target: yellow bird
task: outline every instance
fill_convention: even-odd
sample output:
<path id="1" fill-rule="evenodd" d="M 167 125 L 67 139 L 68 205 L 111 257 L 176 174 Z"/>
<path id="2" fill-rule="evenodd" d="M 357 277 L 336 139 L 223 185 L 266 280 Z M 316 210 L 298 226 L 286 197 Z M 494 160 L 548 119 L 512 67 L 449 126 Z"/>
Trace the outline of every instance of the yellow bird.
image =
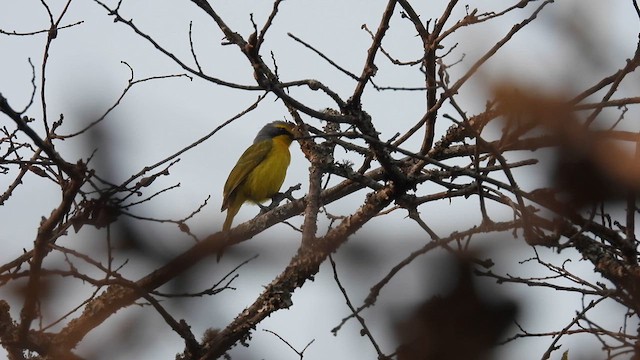
<path id="1" fill-rule="evenodd" d="M 273 197 L 280 189 L 284 181 L 287 169 L 290 163 L 290 156 L 289 147 L 295 137 L 294 132 L 295 124 L 283 121 L 274 121 L 264 126 L 258 133 L 252 144 L 241 156 L 229 175 L 224 187 L 221 211 L 228 210 L 222 230 L 230 230 L 233 220 L 243 203 L 250 201 L 254 203 L 261 203 Z"/>

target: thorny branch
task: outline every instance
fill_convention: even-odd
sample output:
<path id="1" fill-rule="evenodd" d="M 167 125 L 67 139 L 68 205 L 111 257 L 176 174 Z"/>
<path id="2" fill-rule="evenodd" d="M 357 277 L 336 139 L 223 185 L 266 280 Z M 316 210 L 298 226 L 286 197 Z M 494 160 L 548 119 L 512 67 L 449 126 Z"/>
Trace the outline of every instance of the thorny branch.
<path id="1" fill-rule="evenodd" d="M 493 270 L 494 258 L 474 259 L 475 273 L 503 285 L 536 287 L 579 296 L 587 303 L 562 330 L 532 333 L 523 326 L 507 342 L 526 337 L 553 337 L 541 358 L 551 358 L 564 337 L 580 333 L 593 334 L 611 358 L 623 353 L 640 353 L 637 330 L 625 325 L 614 331 L 604 328 L 587 316 L 606 302 L 616 302 L 628 310 L 625 318 L 637 317 L 640 309 L 640 274 L 636 218 L 640 176 L 638 130 L 627 125 L 640 98 L 623 89 L 640 64 L 640 41 L 631 59 L 575 93 L 545 95 L 514 84 L 498 84 L 487 96 L 484 110 L 472 115 L 464 96 L 477 72 L 527 28 L 533 27 L 553 1 L 522 1 L 490 12 L 467 8 L 461 16 L 459 1 L 449 0 L 435 19 L 407 0 L 389 0 L 379 14 L 377 28 L 361 25 L 371 36 L 366 53 L 356 54 L 361 64 L 357 72 L 350 71 L 304 38 L 281 29 L 289 2 L 274 0 L 261 25 L 248 15 L 252 33 L 244 35 L 232 28 L 225 14 L 206 0 L 191 0 L 198 10 L 184 35 L 189 51 L 186 60 L 126 13 L 121 0 L 114 8 L 99 0 L 93 0 L 109 16 L 186 73 L 137 78 L 128 62 L 130 77 L 117 99 L 100 117 L 63 136 L 64 116 L 51 123 L 48 103 L 52 85 L 47 80 L 54 41 L 85 22 L 61 25 L 72 4 L 67 0 L 56 14 L 45 0 L 40 3 L 48 16 L 48 29 L 29 32 L 0 30 L 0 36 L 27 37 L 47 33 L 38 70 L 30 60 L 33 92 L 24 110 L 16 111 L 0 93 L 0 113 L 12 122 L 0 130 L 0 174 L 13 177 L 0 197 L 0 205 L 7 206 L 23 184 L 33 175 L 55 184 L 62 196 L 40 223 L 30 248 L 0 266 L 0 288 L 24 281 L 19 320 L 11 319 L 9 302 L 0 299 L 0 342 L 12 359 L 27 359 L 30 351 L 49 358 L 79 358 L 73 351 L 85 338 L 120 310 L 145 300 L 185 344 L 181 359 L 211 359 L 224 356 L 238 343 L 246 344 L 257 326 L 268 317 L 293 306 L 292 295 L 318 274 L 322 265 L 329 257 L 337 285 L 351 312 L 332 331 L 337 334 L 349 320 L 356 318 L 380 360 L 396 356 L 404 349 L 385 349 L 364 317 L 379 302 L 392 282 L 439 250 L 467 256 L 488 237 L 525 235 L 522 245 L 536 253 L 529 261 L 550 272 L 548 276 L 517 276 Z M 181 180 L 157 189 L 158 178 L 175 178 L 180 157 L 196 151 L 201 145 L 255 110 L 270 96 L 277 98 L 299 127 L 299 144 L 310 164 L 306 196 L 278 206 L 228 231 L 199 236 L 188 224 L 207 209 L 209 197 L 192 211 L 173 220 L 135 212 L 178 189 Z M 135 85 L 153 82 L 159 84 L 176 77 L 194 78 L 235 91 L 260 92 L 256 99 L 225 121 L 218 121 L 189 145 L 167 144 L 174 151 L 117 183 L 109 181 L 92 163 L 94 153 L 71 162 L 57 150 L 59 142 L 82 138 L 106 124 Z M 301 216 L 301 225 L 290 224 L 302 239 L 294 257 L 251 304 L 222 329 L 209 331 L 199 342 L 188 321 L 177 318 L 166 303 L 179 299 L 196 300 L 235 288 L 241 264 L 204 290 L 171 292 L 159 289 L 226 247 L 239 244 L 277 224 Z M 359 307 L 338 274 L 332 254 L 372 221 L 406 210 L 409 226 L 417 226 L 426 241 L 396 259 L 376 281 Z M 126 263 L 115 261 L 112 230 L 128 221 L 156 225 L 170 223 L 192 240 L 181 253 L 169 257 L 135 282 L 123 276 Z M 289 36 L 351 81 L 352 92 L 333 86 L 334 80 L 309 77 L 284 81 L 286 70 L 275 65 L 284 55 L 271 50 L 272 67 L 263 60 L 273 38 Z M 377 113 L 369 101 L 370 91 L 386 89 L 372 80 L 400 68 L 414 72 L 425 85 L 418 87 L 393 87 L 397 91 L 424 91 L 419 115 L 411 120 L 400 107 L 391 119 Z M 194 51 L 198 21 L 215 24 L 224 37 L 223 44 L 245 57 L 256 84 L 249 85 L 221 79 L 225 69 L 211 67 L 203 46 Z M 78 280 L 93 288 L 90 295 L 47 326 L 34 326 L 45 318 L 47 285 L 52 277 Z M 475 61 L 456 53 L 465 43 L 449 44 L 454 35 L 482 23 L 506 19 L 506 14 L 522 16 Z M 455 230 L 444 233 L 431 217 L 433 206 L 478 196 L 474 219 L 454 219 Z M 84 234 L 87 224 L 105 231 L 106 254 L 85 254 L 71 246 L 55 244 L 73 231 Z M 387 40 L 398 34 L 400 22 L 409 23 L 412 35 L 420 38 L 418 53 L 411 61 L 399 61 Z M 598 280 L 590 280 L 539 254 L 547 247 L 566 257 L 570 248 L 589 263 Z M 529 186 L 524 171 L 541 169 L 545 159 L 533 152 L 542 148 L 556 151 L 555 179 L 537 188 Z M 316 109 L 316 102 L 295 93 L 297 87 L 312 89 L 318 98 L 336 105 L 337 109 Z M 361 202 L 356 210 L 335 216 L 333 205 L 346 198 Z M 48 263 L 50 253 L 64 254 L 64 268 L 55 268 Z M 610 131 L 597 126 L 609 120 L 610 111 L 619 113 Z M 300 352 L 276 333 L 271 331 L 302 359 L 311 342 Z M 418 145 L 409 140 L 424 126 L 424 133 Z M 325 216 L 330 221 L 325 232 L 320 229 Z M 465 68 L 457 72 L 451 66 L 460 62 Z M 41 114 L 33 115 L 34 105 L 40 105 Z M 640 21 L 637 1 L 631 1 Z M 396 133 L 386 133 L 390 123 Z M 633 155 L 624 150 L 633 144 Z"/>

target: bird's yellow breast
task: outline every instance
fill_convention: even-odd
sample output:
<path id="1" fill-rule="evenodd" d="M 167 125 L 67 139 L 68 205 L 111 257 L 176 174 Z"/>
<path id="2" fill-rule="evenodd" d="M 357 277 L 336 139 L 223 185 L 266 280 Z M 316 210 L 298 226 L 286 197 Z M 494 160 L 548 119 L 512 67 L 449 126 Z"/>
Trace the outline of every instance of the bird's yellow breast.
<path id="1" fill-rule="evenodd" d="M 266 157 L 249 173 L 246 179 L 241 186 L 246 199 L 258 203 L 269 199 L 275 195 L 283 184 L 290 161 L 290 157 L 289 146 L 291 142 L 290 138 L 286 136 L 277 136 L 272 139 L 273 145 Z"/>

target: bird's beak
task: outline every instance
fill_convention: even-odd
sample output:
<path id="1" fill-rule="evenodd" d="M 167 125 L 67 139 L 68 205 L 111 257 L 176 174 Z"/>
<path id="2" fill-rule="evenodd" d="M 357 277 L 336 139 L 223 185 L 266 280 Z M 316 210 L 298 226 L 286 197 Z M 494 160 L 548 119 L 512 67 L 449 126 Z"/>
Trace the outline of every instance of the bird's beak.
<path id="1" fill-rule="evenodd" d="M 294 136 L 293 137 L 294 140 L 298 140 L 304 137 L 303 136 L 300 126 L 297 125 L 293 127 L 292 130 Z"/>

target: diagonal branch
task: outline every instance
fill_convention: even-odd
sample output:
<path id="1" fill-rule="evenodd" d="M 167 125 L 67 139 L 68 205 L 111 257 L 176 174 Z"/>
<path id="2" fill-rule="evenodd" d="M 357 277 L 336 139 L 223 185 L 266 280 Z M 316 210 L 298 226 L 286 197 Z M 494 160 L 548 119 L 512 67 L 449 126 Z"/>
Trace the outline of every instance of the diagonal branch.
<path id="1" fill-rule="evenodd" d="M 208 352 L 200 359 L 214 359 L 220 357 L 238 342 L 246 339 L 257 324 L 276 311 L 292 306 L 291 297 L 292 293 L 317 273 L 322 262 L 353 234 L 394 200 L 395 196 L 400 193 L 392 184 L 369 195 L 365 203 L 357 212 L 343 220 L 339 225 L 324 236 L 318 239 L 310 246 L 302 245 L 287 267 L 264 291 L 256 301 L 233 320 L 230 324 L 208 343 L 204 345 Z"/>
<path id="2" fill-rule="evenodd" d="M 393 14 L 397 0 L 390 0 L 387 5 L 384 12 L 377 31 L 374 37 L 373 42 L 368 51 L 367 58 L 361 75 L 360 75 L 358 83 L 350 100 L 350 102 L 355 108 L 359 108 L 361 104 L 361 98 L 366 85 L 371 77 L 375 76 L 377 69 L 374 63 L 375 57 L 381 45 L 381 43 L 389 27 L 389 23 Z"/>

